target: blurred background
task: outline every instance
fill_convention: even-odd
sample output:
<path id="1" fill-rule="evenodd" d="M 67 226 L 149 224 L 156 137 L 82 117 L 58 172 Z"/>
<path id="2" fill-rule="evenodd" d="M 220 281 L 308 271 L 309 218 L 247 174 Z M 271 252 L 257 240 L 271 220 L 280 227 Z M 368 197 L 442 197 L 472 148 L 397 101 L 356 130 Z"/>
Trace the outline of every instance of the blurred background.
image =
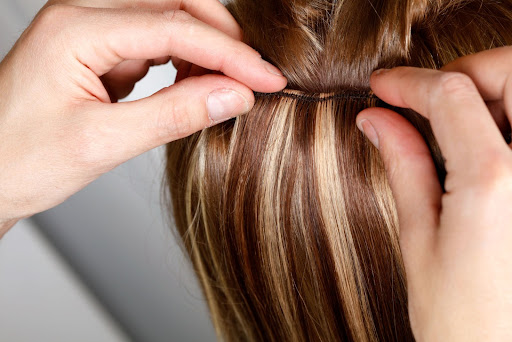
<path id="1" fill-rule="evenodd" d="M 205 303 L 187 260 L 173 237 L 170 226 L 166 220 L 168 213 L 162 205 L 161 186 L 164 164 L 162 147 L 132 160 L 102 177 L 58 207 L 21 222 L 7 233 L 0 243 L 0 341 L 18 342 L 33 341 L 47 342 L 74 341 L 145 341 L 214 341 L 215 337 Z M 45 4 L 45 0 L 0 0 L 0 60 L 4 57 L 40 8 Z M 139 82 L 127 101 L 150 95 L 173 82 L 176 73 L 171 64 L 153 68 L 145 79 Z"/>

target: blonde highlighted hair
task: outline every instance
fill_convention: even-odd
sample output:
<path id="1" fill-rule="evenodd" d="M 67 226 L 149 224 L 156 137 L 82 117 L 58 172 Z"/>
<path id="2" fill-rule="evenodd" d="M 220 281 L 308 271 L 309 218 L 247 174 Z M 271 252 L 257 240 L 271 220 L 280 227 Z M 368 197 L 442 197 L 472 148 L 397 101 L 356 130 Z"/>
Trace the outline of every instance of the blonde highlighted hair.
<path id="1" fill-rule="evenodd" d="M 459 56 L 512 43 L 512 1 L 425 0 L 234 0 L 227 6 L 244 30 L 244 40 L 281 69 L 289 81 L 288 90 L 273 94 L 257 94 L 255 107 L 246 115 L 223 123 L 168 145 L 167 178 L 177 230 L 189 255 L 209 305 L 214 325 L 220 338 L 229 341 L 409 341 L 413 339 L 408 319 L 406 283 L 398 240 L 399 230 L 394 202 L 379 153 L 355 126 L 355 117 L 362 109 L 372 106 L 387 106 L 369 92 L 368 76 L 376 68 L 403 65 L 438 68 Z M 431 151 L 442 183 L 445 175 L 442 157 L 427 120 L 412 111 L 396 109 L 421 132 Z"/>

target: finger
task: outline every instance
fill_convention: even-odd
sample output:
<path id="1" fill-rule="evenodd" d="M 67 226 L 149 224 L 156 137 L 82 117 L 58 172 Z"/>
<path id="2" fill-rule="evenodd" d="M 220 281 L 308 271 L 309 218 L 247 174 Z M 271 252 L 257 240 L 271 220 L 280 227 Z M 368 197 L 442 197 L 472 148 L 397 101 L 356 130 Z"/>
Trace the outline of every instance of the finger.
<path id="1" fill-rule="evenodd" d="M 503 101 L 501 100 L 494 101 L 486 101 L 487 106 L 489 110 L 501 133 L 505 139 L 508 138 L 511 132 L 511 128 L 507 116 Z M 506 142 L 509 143 L 510 141 Z"/>
<path id="2" fill-rule="evenodd" d="M 240 27 L 236 21 L 222 3 L 217 0 L 171 0 L 167 1 L 157 0 L 54 0 L 48 2 L 42 9 L 54 5 L 68 5 L 84 7 L 105 8 L 141 8 L 161 11 L 178 10 L 183 10 L 189 13 L 196 18 L 225 33 L 235 39 L 242 40 L 242 32 Z"/>
<path id="3" fill-rule="evenodd" d="M 180 64 L 180 68 L 178 69 L 176 74 L 175 83 L 179 82 L 184 79 L 190 77 L 196 76 L 200 76 L 212 73 L 210 70 L 201 67 L 196 65 L 194 65 L 188 62 L 184 61 L 184 62 Z"/>
<path id="4" fill-rule="evenodd" d="M 209 73 L 209 70 L 196 65 L 192 65 L 188 77 L 199 76 L 201 76 Z"/>
<path id="5" fill-rule="evenodd" d="M 108 92 L 112 102 L 116 102 L 121 99 L 129 95 L 135 86 L 135 83 L 142 79 L 148 72 L 151 66 L 166 64 L 169 60 L 168 56 L 154 60 L 130 60 L 124 61 L 115 67 L 109 72 L 101 77 L 103 83 Z"/>
<path id="6" fill-rule="evenodd" d="M 179 70 L 178 68 L 177 71 L 175 81 L 174 83 L 177 83 L 183 80 L 189 76 L 192 66 L 192 65 L 190 62 L 184 61 L 180 64 Z"/>
<path id="7" fill-rule="evenodd" d="M 438 224 L 441 201 L 442 191 L 431 154 L 421 135 L 405 118 L 390 110 L 382 108 L 370 108 L 361 112 L 356 119 L 358 127 L 367 131 L 371 130 L 370 123 L 375 130 L 378 138 L 378 147 L 385 166 L 388 179 L 396 204 L 399 219 L 400 239 L 404 260 L 411 270 L 416 268 L 412 261 L 423 252 L 428 253 L 433 243 L 434 235 Z"/>
<path id="8" fill-rule="evenodd" d="M 167 56 L 163 56 L 165 57 L 156 58 L 151 61 L 152 66 L 157 66 L 166 64 L 170 61 L 171 57 Z"/>
<path id="9" fill-rule="evenodd" d="M 173 56 L 172 58 L 171 56 L 171 60 L 173 65 L 175 69 L 178 69 L 181 64 L 183 61 L 182 59 L 178 58 Z"/>
<path id="10" fill-rule="evenodd" d="M 504 111 L 508 118 L 508 121 L 512 122 L 512 63 L 510 63 L 512 56 L 512 46 L 506 46 L 485 51 L 459 58 L 443 67 L 441 70 L 452 72 L 460 72 L 466 74 L 472 79 L 480 93 L 486 101 L 503 101 Z"/>
<path id="11" fill-rule="evenodd" d="M 146 75 L 153 63 L 151 60 L 129 60 L 121 63 L 109 72 L 101 77 L 101 79 L 109 95 L 112 102 L 116 102 L 125 97 L 133 90 L 135 83 L 141 79 Z"/>
<path id="12" fill-rule="evenodd" d="M 192 17 L 183 11 L 176 11 L 161 13 L 143 11 L 83 8 L 62 6 L 57 9 L 57 16 L 75 16 L 82 18 L 71 29 L 85 39 L 78 39 L 70 52 L 74 52 L 80 62 L 97 75 L 102 76 L 124 60 L 145 59 L 153 59 L 165 56 L 175 56 L 207 69 L 221 71 L 226 75 L 240 81 L 256 91 L 271 92 L 283 89 L 287 82 L 278 69 L 262 59 L 258 53 L 244 43 L 238 41 Z M 84 37 L 82 32 L 89 32 Z"/>
<path id="13" fill-rule="evenodd" d="M 411 108 L 429 119 L 435 136 L 444 155 L 447 160 L 447 172 L 459 171 L 465 174 L 470 171 L 480 172 L 480 162 L 490 155 L 495 155 L 499 151 L 504 152 L 507 147 L 502 138 L 499 130 L 477 89 L 469 77 L 460 73 L 448 73 L 435 70 L 406 67 L 399 67 L 385 72 L 373 74 L 370 81 L 372 88 L 377 96 L 389 104 L 400 107 Z"/>
<path id="14" fill-rule="evenodd" d="M 95 132 L 108 132 L 102 137 L 103 142 L 95 153 L 102 155 L 104 160 L 113 160 L 118 164 L 153 148 L 174 140 L 184 137 L 202 129 L 230 118 L 247 112 L 254 105 L 254 94 L 250 89 L 236 81 L 225 76 L 213 75 L 207 75 L 199 77 L 192 77 L 166 88 L 147 98 L 138 101 L 112 104 L 95 104 L 97 110 L 109 115 L 95 116 L 94 121 Z"/>
<path id="15" fill-rule="evenodd" d="M 181 5 L 179 9 L 189 13 L 196 18 L 225 33 L 234 39 L 241 41 L 243 38 L 243 34 L 239 25 L 231 14 L 219 0 L 184 0 L 180 1 Z"/>

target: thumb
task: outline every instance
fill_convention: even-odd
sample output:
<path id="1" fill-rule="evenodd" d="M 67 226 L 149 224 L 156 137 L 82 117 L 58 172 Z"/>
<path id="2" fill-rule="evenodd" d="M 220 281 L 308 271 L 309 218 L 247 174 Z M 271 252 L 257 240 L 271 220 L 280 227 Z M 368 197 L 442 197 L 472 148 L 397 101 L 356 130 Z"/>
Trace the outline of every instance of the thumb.
<path id="1" fill-rule="evenodd" d="M 104 133 L 98 138 L 104 141 L 101 145 L 108 147 L 102 150 L 110 155 L 100 158 L 112 161 L 117 165 L 149 150 L 172 141 L 185 137 L 205 128 L 248 112 L 254 104 L 254 94 L 252 90 L 239 82 L 226 76 L 210 74 L 198 77 L 191 77 L 165 88 L 151 96 L 137 101 L 121 103 L 107 104 L 103 103 L 95 116 L 96 131 Z"/>
<path id="2" fill-rule="evenodd" d="M 410 264 L 412 255 L 418 255 L 423 249 L 424 253 L 429 250 L 438 224 L 442 192 L 430 151 L 419 132 L 415 129 L 413 125 L 402 116 L 388 109 L 380 108 L 368 108 L 360 113 L 356 120 L 358 127 L 378 149 L 385 165 L 387 177 L 394 196 L 399 219 L 399 231 L 401 247 L 406 268 L 418 269 Z"/>

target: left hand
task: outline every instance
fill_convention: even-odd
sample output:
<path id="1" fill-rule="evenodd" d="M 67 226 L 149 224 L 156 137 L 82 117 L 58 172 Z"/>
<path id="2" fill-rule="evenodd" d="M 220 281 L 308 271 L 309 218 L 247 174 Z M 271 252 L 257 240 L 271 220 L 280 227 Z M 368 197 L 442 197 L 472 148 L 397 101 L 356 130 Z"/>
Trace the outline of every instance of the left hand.
<path id="1" fill-rule="evenodd" d="M 239 27 L 224 6 L 216 0 L 116 1 L 82 0 L 50 1 L 35 18 L 0 64 L 0 236 L 18 220 L 56 206 L 107 171 L 146 151 L 249 111 L 254 103 L 254 92 L 275 92 L 284 88 L 287 82 L 278 69 L 262 59 L 258 53 L 238 39 L 241 35 Z M 172 55 L 222 74 L 190 77 L 141 100 L 123 103 L 114 103 L 129 93 L 136 82 L 146 74 L 150 65 L 167 62 Z"/>
<path id="2" fill-rule="evenodd" d="M 70 5 L 83 7 L 104 8 L 135 8 L 159 11 L 183 10 L 189 13 L 199 20 L 213 27 L 235 39 L 241 41 L 243 36 L 240 26 L 218 0 L 204 0 L 199 2 L 159 0 L 49 0 L 41 10 L 53 5 Z M 115 102 L 129 95 L 136 83 L 146 75 L 150 67 L 167 63 L 171 58 L 177 73 L 174 84 L 190 76 L 199 76 L 210 73 L 217 73 L 174 56 L 165 56 L 151 59 L 125 60 L 100 78 L 110 96 L 111 101 Z"/>

